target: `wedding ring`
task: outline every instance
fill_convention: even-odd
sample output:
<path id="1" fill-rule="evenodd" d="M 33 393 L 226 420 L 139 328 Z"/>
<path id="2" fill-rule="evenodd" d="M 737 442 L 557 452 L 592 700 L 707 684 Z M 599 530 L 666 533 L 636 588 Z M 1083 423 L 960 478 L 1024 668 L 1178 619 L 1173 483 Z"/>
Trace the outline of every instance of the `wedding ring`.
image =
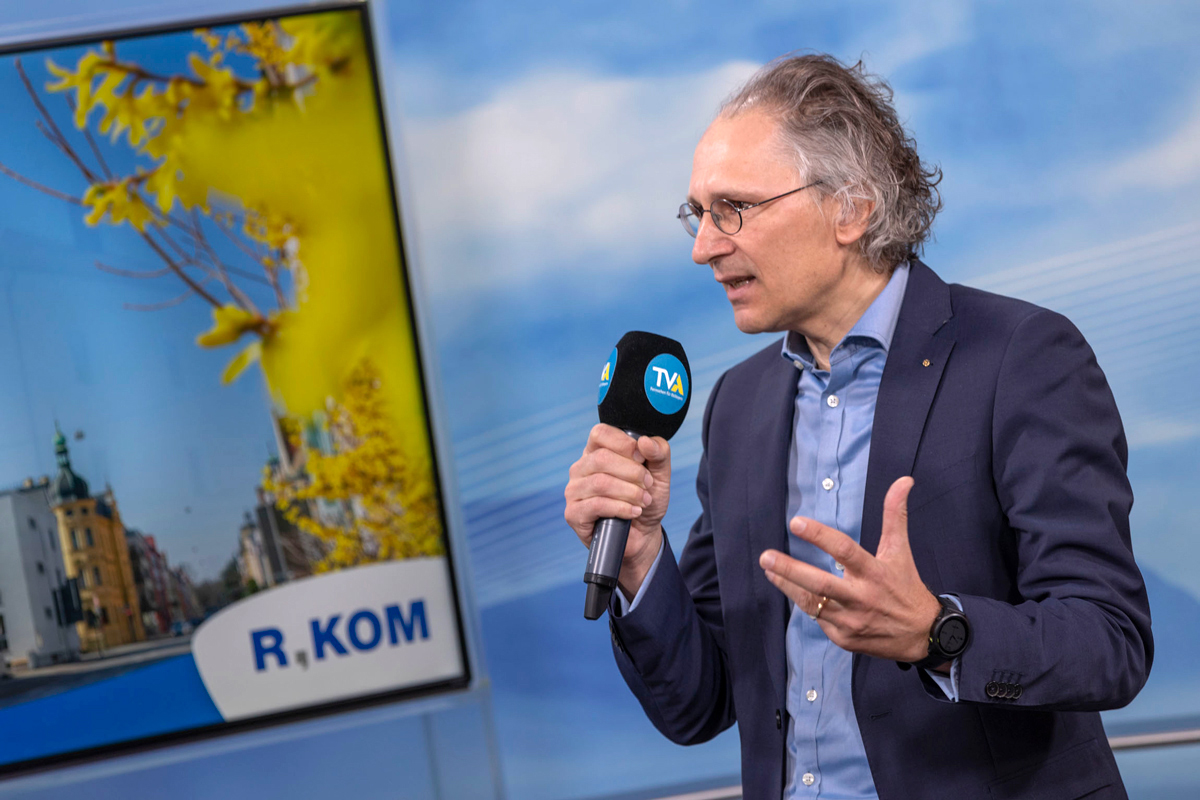
<path id="1" fill-rule="evenodd" d="M 823 595 L 821 599 L 818 603 L 815 613 L 809 616 L 814 621 L 818 619 L 824 607 L 828 601 L 828 597 Z"/>

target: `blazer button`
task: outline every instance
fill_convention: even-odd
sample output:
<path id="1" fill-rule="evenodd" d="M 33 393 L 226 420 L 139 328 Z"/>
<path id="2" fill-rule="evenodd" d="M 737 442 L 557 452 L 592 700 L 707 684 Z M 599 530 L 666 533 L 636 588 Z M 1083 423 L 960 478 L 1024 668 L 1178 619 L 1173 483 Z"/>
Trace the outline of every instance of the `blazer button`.
<path id="1" fill-rule="evenodd" d="M 985 687 L 985 692 L 988 697 L 995 698 L 999 696 L 1000 692 L 1000 688 L 996 681 L 989 681 Z"/>
<path id="2" fill-rule="evenodd" d="M 782 728 L 782 717 L 781 710 L 777 709 L 775 716 L 777 727 L 780 731 Z"/>
<path id="3" fill-rule="evenodd" d="M 1022 694 L 1023 690 L 1022 686 L 1019 684 L 1015 684 L 1011 699 L 1016 700 L 1020 698 Z"/>

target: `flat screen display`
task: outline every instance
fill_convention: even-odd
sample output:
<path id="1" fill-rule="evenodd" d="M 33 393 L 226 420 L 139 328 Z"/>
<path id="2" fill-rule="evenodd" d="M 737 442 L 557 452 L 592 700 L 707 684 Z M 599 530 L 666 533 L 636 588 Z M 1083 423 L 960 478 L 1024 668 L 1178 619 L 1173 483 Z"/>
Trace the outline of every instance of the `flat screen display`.
<path id="1" fill-rule="evenodd" d="M 0 53 L 0 608 L 0 773 L 466 686 L 469 674 L 439 474 L 366 8 L 355 4 L 8 48 Z"/>

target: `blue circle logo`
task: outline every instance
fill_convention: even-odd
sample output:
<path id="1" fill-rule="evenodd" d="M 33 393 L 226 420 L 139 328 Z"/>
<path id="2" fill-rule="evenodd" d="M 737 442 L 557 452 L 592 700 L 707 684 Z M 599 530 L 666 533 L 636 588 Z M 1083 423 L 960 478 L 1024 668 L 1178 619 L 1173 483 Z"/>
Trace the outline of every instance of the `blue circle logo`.
<path id="1" fill-rule="evenodd" d="M 690 389 L 686 370 L 680 360 L 672 355 L 663 353 L 655 357 L 649 362 L 644 379 L 644 386 L 647 398 L 654 408 L 663 414 L 673 414 L 680 411 L 687 400 Z"/>
<path id="2" fill-rule="evenodd" d="M 600 380 L 598 398 L 598 404 L 603 402 L 615 373 L 618 352 L 616 348 L 614 348 L 604 366 Z"/>

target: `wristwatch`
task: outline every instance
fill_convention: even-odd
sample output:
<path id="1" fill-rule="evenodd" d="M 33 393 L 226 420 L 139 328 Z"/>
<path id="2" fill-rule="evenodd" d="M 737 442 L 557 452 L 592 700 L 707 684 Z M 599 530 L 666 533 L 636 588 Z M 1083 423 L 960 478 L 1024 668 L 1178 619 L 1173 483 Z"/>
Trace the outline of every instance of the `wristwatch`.
<path id="1" fill-rule="evenodd" d="M 958 657 L 964 652 L 970 641 L 971 633 L 969 619 L 948 598 L 938 596 L 942 607 L 931 627 L 929 637 L 929 652 L 926 657 L 913 663 L 917 667 L 932 669 Z"/>

